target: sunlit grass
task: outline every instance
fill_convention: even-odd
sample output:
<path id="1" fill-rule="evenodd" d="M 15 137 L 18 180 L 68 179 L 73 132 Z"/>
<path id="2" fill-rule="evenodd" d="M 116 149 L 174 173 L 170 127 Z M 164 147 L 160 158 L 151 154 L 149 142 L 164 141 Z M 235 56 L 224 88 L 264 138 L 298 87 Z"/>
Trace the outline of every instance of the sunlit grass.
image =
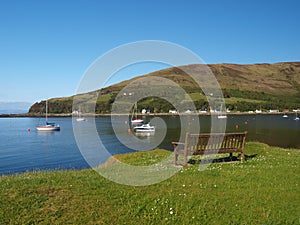
<path id="1" fill-rule="evenodd" d="M 0 224 L 7 224 L 231 224 L 300 224 L 300 194 L 300 177 L 299 173 L 300 151 L 291 149 L 272 147 L 259 143 L 247 143 L 246 148 L 247 160 L 243 163 L 239 162 L 229 163 L 212 163 L 206 171 L 199 172 L 199 165 L 192 165 L 183 168 L 171 178 L 160 183 L 148 186 L 138 187 L 126 186 L 112 182 L 102 177 L 93 170 L 89 169 L 78 171 L 57 171 L 26 173 L 17 175 L 0 177 Z M 120 161 L 135 165 L 146 165 L 155 163 L 170 154 L 164 150 L 153 151 L 117 156 Z"/>
<path id="2" fill-rule="evenodd" d="M 225 98 L 225 103 L 228 104 L 234 104 L 238 102 L 256 103 L 266 103 L 265 101 L 261 100 L 250 99 L 244 98 L 233 97 L 229 98 Z"/>

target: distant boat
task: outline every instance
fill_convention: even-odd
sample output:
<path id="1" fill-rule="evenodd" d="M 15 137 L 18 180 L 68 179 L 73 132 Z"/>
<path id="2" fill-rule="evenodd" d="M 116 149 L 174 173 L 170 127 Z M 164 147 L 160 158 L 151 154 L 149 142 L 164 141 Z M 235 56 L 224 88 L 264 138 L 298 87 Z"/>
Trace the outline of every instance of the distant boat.
<path id="1" fill-rule="evenodd" d="M 227 115 L 218 115 L 218 119 L 226 119 L 227 117 Z"/>
<path id="2" fill-rule="evenodd" d="M 225 112 L 223 112 L 225 111 L 221 109 L 225 108 L 221 106 L 220 108 L 220 112 L 219 110 L 217 118 L 220 119 L 227 119 L 227 116 Z"/>
<path id="3" fill-rule="evenodd" d="M 284 114 L 283 117 L 284 118 L 288 118 L 288 115 Z"/>
<path id="4" fill-rule="evenodd" d="M 142 124 L 144 121 L 142 119 L 138 118 L 131 120 L 131 124 L 135 125 L 136 124 Z"/>
<path id="5" fill-rule="evenodd" d="M 296 114 L 294 121 L 295 119 L 296 121 L 300 120 L 300 119 L 297 115 L 298 111 L 297 109 Z"/>
<path id="6" fill-rule="evenodd" d="M 136 103 L 133 110 L 134 116 L 135 117 L 131 119 L 131 123 L 132 125 L 136 125 L 143 124 L 144 123 L 143 119 L 138 118 L 137 115 L 137 103 Z"/>
<path id="7" fill-rule="evenodd" d="M 81 122 L 81 121 L 85 121 L 87 120 L 83 117 L 80 117 L 76 118 L 76 121 Z"/>
<path id="8" fill-rule="evenodd" d="M 86 118 L 82 117 L 82 114 L 79 110 L 78 115 L 76 119 L 77 123 L 78 122 L 86 121 Z"/>
<path id="9" fill-rule="evenodd" d="M 155 128 L 154 126 L 150 126 L 150 124 L 142 124 L 144 125 L 134 127 L 133 130 L 134 132 L 139 133 L 149 133 L 153 132 L 153 133 L 155 132 Z"/>
<path id="10" fill-rule="evenodd" d="M 60 126 L 55 124 L 56 123 L 50 122 L 48 122 L 48 103 L 46 99 L 46 124 L 41 126 L 36 126 L 36 129 L 39 131 L 60 131 Z"/>

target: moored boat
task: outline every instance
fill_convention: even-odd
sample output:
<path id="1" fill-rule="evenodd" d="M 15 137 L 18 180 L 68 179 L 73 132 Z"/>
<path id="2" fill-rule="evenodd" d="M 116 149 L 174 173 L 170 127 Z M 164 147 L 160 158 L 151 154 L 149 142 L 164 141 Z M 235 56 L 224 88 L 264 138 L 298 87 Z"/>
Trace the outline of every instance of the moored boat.
<path id="1" fill-rule="evenodd" d="M 133 117 L 130 122 L 131 122 L 131 125 L 136 126 L 136 125 L 140 125 L 144 123 L 143 119 L 139 118 L 138 119 L 138 114 L 137 103 L 135 103 L 133 111 L 134 117 L 133 115 L 134 119 Z"/>
<path id="2" fill-rule="evenodd" d="M 55 124 L 56 123 L 52 123 L 46 122 L 46 125 L 38 126 L 36 126 L 36 129 L 39 131 L 60 131 L 60 126 Z"/>
<path id="3" fill-rule="evenodd" d="M 218 119 L 226 119 L 227 117 L 227 115 L 218 115 Z"/>
<path id="4" fill-rule="evenodd" d="M 141 126 L 137 126 L 133 127 L 133 131 L 137 133 L 144 133 L 151 132 L 155 132 L 155 127 L 150 125 L 151 124 L 142 124 Z"/>
<path id="5" fill-rule="evenodd" d="M 142 124 L 144 122 L 143 119 L 136 118 L 136 119 L 131 120 L 131 124 L 133 125 Z"/>
<path id="6" fill-rule="evenodd" d="M 48 103 L 46 99 L 46 124 L 44 125 L 36 126 L 36 129 L 39 131 L 60 131 L 60 125 L 56 124 L 52 122 L 48 122 Z"/>
<path id="7" fill-rule="evenodd" d="M 300 110 L 295 110 L 296 114 L 295 119 L 293 119 L 297 121 L 300 120 L 300 118 L 298 116 L 298 111 Z"/>

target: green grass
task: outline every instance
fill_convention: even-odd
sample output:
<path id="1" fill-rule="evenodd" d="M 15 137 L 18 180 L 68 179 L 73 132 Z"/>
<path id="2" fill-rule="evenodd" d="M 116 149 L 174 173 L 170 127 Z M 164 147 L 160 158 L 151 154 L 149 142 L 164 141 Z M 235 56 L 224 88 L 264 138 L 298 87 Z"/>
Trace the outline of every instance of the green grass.
<path id="1" fill-rule="evenodd" d="M 266 102 L 262 100 L 251 99 L 249 98 L 233 97 L 229 97 L 231 98 L 226 98 L 224 99 L 226 104 L 234 104 L 238 102 L 242 102 L 255 103 L 262 103 L 262 104 Z M 189 94 L 191 99 L 194 101 L 204 100 L 207 101 L 206 97 L 205 96 L 200 94 L 201 93 L 193 93 Z"/>
<path id="2" fill-rule="evenodd" d="M 130 165 L 141 166 L 145 166 L 154 164 L 159 162 L 170 155 L 170 152 L 162 149 L 154 149 L 156 150 L 141 152 L 137 152 L 129 154 L 120 154 L 114 155 L 114 158 L 122 162 L 126 163 Z"/>
<path id="3" fill-rule="evenodd" d="M 202 100 L 207 101 L 206 96 L 203 95 L 199 93 L 191 93 L 189 94 L 190 98 L 194 101 L 197 101 Z"/>
<path id="4" fill-rule="evenodd" d="M 106 95 L 102 95 L 98 96 L 97 103 L 104 102 L 108 102 L 110 100 L 111 96 L 111 94 L 104 94 Z"/>
<path id="5" fill-rule="evenodd" d="M 252 99 L 240 98 L 234 97 L 230 97 L 232 98 L 225 98 L 225 103 L 228 104 L 236 104 L 238 102 L 256 103 L 263 103 L 261 104 L 265 103 L 265 101 Z"/>
<path id="6" fill-rule="evenodd" d="M 17 175 L 0 177 L 0 224 L 300 224 L 300 218 L 300 177 L 299 173 L 300 151 L 291 149 L 283 149 L 259 143 L 247 143 L 246 150 L 247 160 L 243 163 L 239 162 L 231 163 L 212 163 L 206 171 L 198 172 L 199 165 L 186 166 L 168 180 L 149 186 L 135 187 L 118 184 L 110 181 L 102 177 L 93 170 L 89 169 L 78 171 L 57 171 L 26 173 Z M 120 160 L 135 165 L 145 165 L 149 163 L 155 163 L 170 154 L 164 150 L 157 150 L 149 152 L 115 156 Z"/>

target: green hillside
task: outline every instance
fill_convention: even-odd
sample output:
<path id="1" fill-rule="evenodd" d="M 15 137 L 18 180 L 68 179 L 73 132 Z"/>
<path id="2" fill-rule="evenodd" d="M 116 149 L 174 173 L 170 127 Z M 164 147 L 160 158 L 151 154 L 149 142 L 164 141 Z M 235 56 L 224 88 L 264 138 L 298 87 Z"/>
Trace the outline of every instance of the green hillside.
<path id="1" fill-rule="evenodd" d="M 231 110 L 247 111 L 261 108 L 262 110 L 275 109 L 283 110 L 299 108 L 300 104 L 300 62 L 285 62 L 287 63 L 241 65 L 237 64 L 213 64 L 208 66 L 218 81 L 222 90 L 225 99 L 226 107 Z M 123 90 L 132 90 L 136 93 L 142 92 L 150 96 L 139 101 L 139 111 L 143 108 L 150 110 L 152 112 L 167 112 L 174 107 L 165 100 L 158 97 L 150 97 L 152 93 L 159 93 L 161 97 L 171 97 L 172 100 L 182 105 L 182 109 L 187 108 L 186 103 L 189 97 L 193 100 L 197 109 L 208 109 L 208 103 L 203 91 L 189 75 L 194 74 L 200 75 L 199 72 L 204 65 L 187 65 L 185 66 L 169 68 L 133 78 L 105 88 L 89 93 L 76 96 L 77 102 L 82 106 L 81 111 L 90 111 L 89 108 L 93 107 L 96 113 L 111 113 L 111 104 L 115 101 L 118 94 L 127 93 Z M 72 109 L 74 96 L 62 98 L 56 98 L 48 100 L 50 113 L 70 113 L 75 109 Z M 30 108 L 29 113 L 38 114 L 45 112 L 45 102 L 36 103 Z M 182 95 L 174 84 L 178 84 L 188 95 Z M 209 87 L 209 81 L 205 81 L 203 86 Z M 165 78 L 172 82 L 159 82 Z M 132 89 L 122 89 L 130 84 Z M 118 97 L 118 103 L 123 101 L 122 97 Z M 94 106 L 95 98 L 97 98 L 97 104 Z M 126 104 L 126 99 L 124 96 L 124 104 Z M 149 87 L 145 92 L 145 86 Z"/>

